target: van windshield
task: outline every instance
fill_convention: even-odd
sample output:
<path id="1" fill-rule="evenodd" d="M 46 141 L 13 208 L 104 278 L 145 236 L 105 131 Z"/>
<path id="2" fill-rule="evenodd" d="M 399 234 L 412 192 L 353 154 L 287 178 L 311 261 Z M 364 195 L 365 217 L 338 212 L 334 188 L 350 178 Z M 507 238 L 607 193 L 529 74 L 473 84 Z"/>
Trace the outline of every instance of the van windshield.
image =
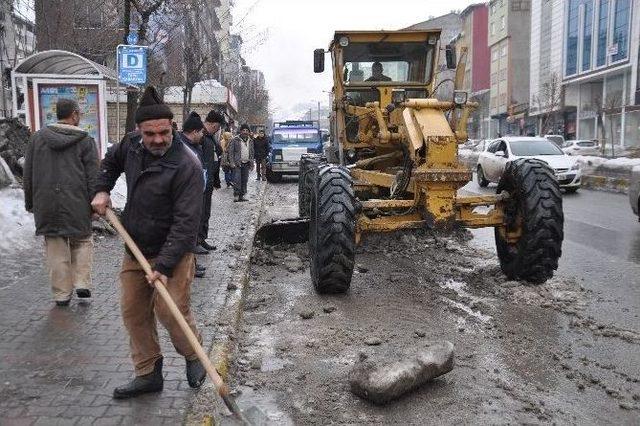
<path id="1" fill-rule="evenodd" d="M 320 142 L 320 135 L 318 129 L 279 129 L 273 131 L 272 143 L 283 144 L 311 144 Z"/>

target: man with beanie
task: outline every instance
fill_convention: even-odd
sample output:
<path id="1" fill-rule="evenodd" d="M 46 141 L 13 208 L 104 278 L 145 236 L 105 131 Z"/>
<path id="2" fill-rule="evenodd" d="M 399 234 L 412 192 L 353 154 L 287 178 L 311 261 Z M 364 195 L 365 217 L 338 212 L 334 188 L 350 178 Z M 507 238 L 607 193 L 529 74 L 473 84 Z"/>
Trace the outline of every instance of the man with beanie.
<path id="1" fill-rule="evenodd" d="M 181 133 L 179 134 L 185 146 L 189 148 L 197 158 L 202 167 L 203 179 L 205 186 L 208 178 L 208 172 L 205 166 L 202 146 L 204 126 L 200 117 L 196 112 L 191 112 L 183 124 Z M 195 260 L 195 277 L 199 278 L 203 278 L 205 275 L 206 268 L 197 262 L 197 257 Z M 207 254 L 210 252 L 198 244 L 193 251 L 194 254 Z"/>
<path id="2" fill-rule="evenodd" d="M 62 98 L 56 102 L 57 123 L 43 128 L 33 134 L 27 146 L 23 177 L 26 210 L 34 214 L 37 235 L 44 235 L 48 270 L 54 300 L 58 306 L 68 306 L 75 290 L 77 297 L 86 299 L 91 297 L 91 274 L 93 250 L 90 201 L 94 191 L 95 177 L 98 167 L 98 156 L 94 139 L 78 126 L 80 122 L 80 108 L 75 100 Z"/>
<path id="3" fill-rule="evenodd" d="M 127 250 L 124 256 L 120 275 L 121 287 L 121 310 L 124 324 L 129 334 L 131 354 L 135 369 L 135 379 L 113 391 L 113 398 L 129 398 L 145 393 L 161 391 L 163 387 L 162 358 L 156 326 L 156 317 L 168 331 L 174 347 L 186 360 L 186 374 L 190 387 L 199 388 L 207 375 L 195 352 L 161 297 L 157 297 L 154 282 L 159 279 L 164 284 L 194 333 L 200 338 L 190 307 L 190 286 L 193 280 L 195 267 L 193 254 L 200 218 L 204 183 L 202 165 L 172 128 L 172 113 L 153 87 L 147 87 L 134 118 L 141 135 L 141 140 L 127 138 L 110 148 L 100 166 L 92 208 L 102 216 L 111 203 L 109 194 L 121 173 L 125 173 L 127 185 L 127 200 L 122 216 L 123 225 L 152 265 L 152 275 L 145 275 L 142 267 Z"/>
<path id="4" fill-rule="evenodd" d="M 240 126 L 240 134 L 233 138 L 230 143 L 228 149 L 229 160 L 233 169 L 234 183 L 234 201 L 247 201 L 245 197 L 247 190 L 249 171 L 253 169 L 254 149 L 253 141 L 250 135 L 250 128 L 246 123 Z"/>
<path id="5" fill-rule="evenodd" d="M 211 110 L 208 114 L 204 122 L 204 135 L 202 144 L 204 164 L 207 171 L 208 177 L 205 189 L 203 205 L 203 211 L 198 238 L 198 245 L 206 250 L 215 250 L 216 246 L 209 244 L 206 240 L 208 237 L 209 223 L 211 212 L 211 204 L 213 191 L 220 188 L 220 160 L 222 153 L 222 148 L 220 142 L 220 137 L 222 132 L 221 128 L 225 121 L 223 116 L 215 110 Z"/>
<path id="6" fill-rule="evenodd" d="M 257 178 L 256 180 L 260 181 L 261 179 L 266 181 L 266 170 L 267 158 L 271 149 L 269 137 L 268 139 L 263 128 L 258 131 L 258 136 L 254 138 L 254 152 Z"/>

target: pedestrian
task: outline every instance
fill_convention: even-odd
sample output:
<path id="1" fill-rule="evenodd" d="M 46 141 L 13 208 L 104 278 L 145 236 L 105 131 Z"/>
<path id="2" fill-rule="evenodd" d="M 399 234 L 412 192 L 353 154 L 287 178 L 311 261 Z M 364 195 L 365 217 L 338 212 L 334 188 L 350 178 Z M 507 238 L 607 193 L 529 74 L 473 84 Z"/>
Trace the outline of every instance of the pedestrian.
<path id="1" fill-rule="evenodd" d="M 186 374 L 190 387 L 199 388 L 207 375 L 195 352 L 162 298 L 157 296 L 153 283 L 158 279 L 164 284 L 193 332 L 201 340 L 190 307 L 190 286 L 193 280 L 195 267 L 193 250 L 199 227 L 204 183 L 202 166 L 171 126 L 173 114 L 167 105 L 163 103 L 155 89 L 150 86 L 145 90 L 135 115 L 135 121 L 142 135 L 141 143 L 134 143 L 129 139 L 111 147 L 102 162 L 97 180 L 96 194 L 92 202 L 93 210 L 103 216 L 111 202 L 109 194 L 121 173 L 125 173 L 127 184 L 127 200 L 122 216 L 123 225 L 152 265 L 153 272 L 148 276 L 129 251 L 125 252 L 120 275 L 121 287 L 121 310 L 124 324 L 129 334 L 131 355 L 135 368 L 135 378 L 123 386 L 115 388 L 113 398 L 129 398 L 145 393 L 162 391 L 163 385 L 163 362 L 156 326 L 156 317 L 168 331 L 174 347 L 186 360 Z"/>
<path id="2" fill-rule="evenodd" d="M 234 191 L 234 201 L 248 201 L 245 197 L 247 190 L 248 177 L 249 173 L 253 168 L 254 150 L 253 140 L 250 136 L 250 128 L 246 123 L 240 126 L 240 134 L 233 138 L 229 144 L 228 150 L 229 156 L 229 160 L 233 169 Z"/>
<path id="3" fill-rule="evenodd" d="M 258 181 L 262 180 L 266 180 L 266 172 L 267 158 L 271 150 L 271 144 L 270 140 L 266 135 L 264 129 L 260 129 L 257 136 L 254 140 L 254 150 L 255 162 L 257 177 Z"/>
<path id="4" fill-rule="evenodd" d="M 224 122 L 224 117 L 215 110 L 211 110 L 208 114 L 204 122 L 204 133 L 202 145 L 203 157 L 204 164 L 207 171 L 207 180 L 205 188 L 203 206 L 203 211 L 198 239 L 197 254 L 204 254 L 216 249 L 215 245 L 207 243 L 212 204 L 212 197 L 213 191 L 220 188 L 220 157 L 222 154 L 222 148 L 220 144 L 220 139 Z"/>
<path id="5" fill-rule="evenodd" d="M 229 159 L 228 148 L 229 144 L 233 137 L 231 133 L 227 131 L 222 133 L 221 140 L 221 145 L 223 153 L 221 157 L 221 166 L 223 170 L 224 174 L 225 181 L 228 188 L 233 186 L 233 169 L 231 163 Z"/>
<path id="6" fill-rule="evenodd" d="M 26 211 L 34 214 L 36 234 L 44 236 L 48 272 L 54 300 L 57 306 L 68 306 L 75 290 L 77 297 L 85 300 L 90 299 L 92 287 L 91 273 L 93 257 L 93 248 L 91 218 L 92 214 L 91 203 L 99 161 L 95 141 L 87 132 L 78 127 L 81 117 L 79 106 L 75 100 L 63 98 L 56 102 L 57 123 L 48 126 L 34 133 L 29 141 L 25 158 L 23 181 Z"/>
<path id="7" fill-rule="evenodd" d="M 187 119 L 183 124 L 181 133 L 179 134 L 183 143 L 191 150 L 198 160 L 202 168 L 203 181 L 206 189 L 206 183 L 208 179 L 208 169 L 205 167 L 204 152 L 202 145 L 204 138 L 204 125 L 199 115 L 195 112 L 191 112 Z M 199 264 L 196 256 L 195 261 L 195 272 L 194 276 L 197 278 L 203 278 L 207 269 L 203 265 Z M 197 244 L 193 251 L 194 254 L 207 254 L 210 252 Z M 202 203 L 203 209 L 205 202 L 203 198 Z"/>

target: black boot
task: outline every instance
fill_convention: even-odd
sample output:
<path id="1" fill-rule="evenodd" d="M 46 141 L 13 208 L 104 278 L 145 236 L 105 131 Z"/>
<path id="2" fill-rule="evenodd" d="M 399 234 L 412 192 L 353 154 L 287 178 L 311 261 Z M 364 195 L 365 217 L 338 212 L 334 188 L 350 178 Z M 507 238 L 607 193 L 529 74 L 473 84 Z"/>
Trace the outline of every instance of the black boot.
<path id="1" fill-rule="evenodd" d="M 188 381 L 190 387 L 195 388 L 199 388 L 204 382 L 206 378 L 206 371 L 199 359 L 197 359 L 192 361 L 186 360 L 186 373 Z"/>
<path id="2" fill-rule="evenodd" d="M 163 359 L 159 358 L 155 363 L 153 372 L 142 376 L 137 376 L 127 384 L 123 386 L 115 388 L 113 394 L 113 398 L 118 399 L 125 399 L 138 396 L 142 394 L 162 391 L 163 387 L 163 380 L 162 371 Z"/>

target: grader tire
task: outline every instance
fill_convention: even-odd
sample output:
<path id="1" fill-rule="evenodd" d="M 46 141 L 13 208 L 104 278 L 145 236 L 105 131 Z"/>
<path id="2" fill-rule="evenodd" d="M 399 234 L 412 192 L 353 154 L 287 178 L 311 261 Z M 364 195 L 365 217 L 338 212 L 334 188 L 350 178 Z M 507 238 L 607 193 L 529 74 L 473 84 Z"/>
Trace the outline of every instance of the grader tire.
<path id="1" fill-rule="evenodd" d="M 321 294 L 344 293 L 349 289 L 353 272 L 355 260 L 355 229 L 358 204 L 353 191 L 353 182 L 346 168 L 338 166 L 323 166 L 317 172 L 310 204 L 309 244 L 311 259 L 310 271 L 313 284 L 317 292 Z"/>
<path id="2" fill-rule="evenodd" d="M 321 154 L 304 154 L 301 158 L 299 166 L 298 187 L 298 195 L 299 217 L 309 217 L 310 204 L 311 194 L 316 173 L 319 166 L 326 163 L 326 158 Z"/>
<path id="3" fill-rule="evenodd" d="M 519 159 L 508 163 L 498 185 L 497 192 L 507 191 L 511 197 L 505 202 L 505 217 L 507 228 L 513 230 L 520 227 L 521 234 L 517 242 L 507 242 L 504 230 L 495 228 L 496 247 L 502 270 L 509 279 L 524 280 L 534 284 L 542 284 L 552 277 L 558 266 L 563 238 L 563 224 L 564 220 L 560 188 L 552 170 L 545 162 L 532 159 Z"/>

